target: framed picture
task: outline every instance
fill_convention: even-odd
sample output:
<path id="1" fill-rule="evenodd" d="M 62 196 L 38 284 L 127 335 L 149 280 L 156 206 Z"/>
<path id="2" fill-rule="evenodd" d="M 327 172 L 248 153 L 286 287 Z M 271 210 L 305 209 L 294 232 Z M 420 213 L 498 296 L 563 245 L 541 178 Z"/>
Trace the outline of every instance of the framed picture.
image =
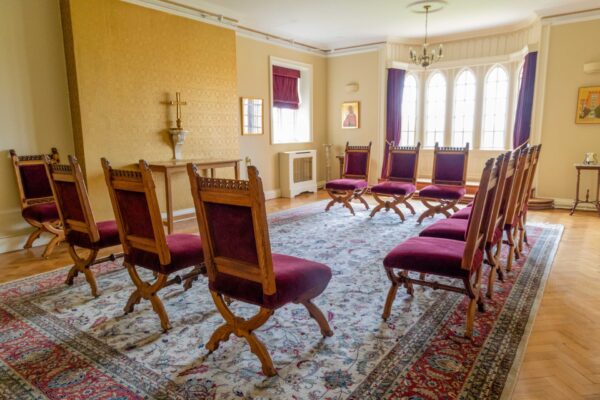
<path id="1" fill-rule="evenodd" d="M 600 124 L 600 86 L 595 86 L 591 87 L 583 87 L 579 88 L 577 107 L 576 122 L 578 124 Z"/>
<path id="2" fill-rule="evenodd" d="M 359 128 L 360 124 L 360 105 L 358 101 L 353 101 L 349 102 L 344 102 L 341 107 L 341 125 L 342 129 L 355 129 Z"/>
<path id="3" fill-rule="evenodd" d="M 259 98 L 251 98 L 241 97 L 241 113 L 242 135 L 260 135 L 264 133 L 263 126 L 264 117 L 263 108 L 263 99 Z"/>

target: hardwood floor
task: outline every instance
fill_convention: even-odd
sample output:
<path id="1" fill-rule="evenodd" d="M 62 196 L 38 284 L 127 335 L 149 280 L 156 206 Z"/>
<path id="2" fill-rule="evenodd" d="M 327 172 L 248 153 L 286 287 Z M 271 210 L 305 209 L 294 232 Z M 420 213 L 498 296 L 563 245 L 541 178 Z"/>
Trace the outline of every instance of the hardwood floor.
<path id="1" fill-rule="evenodd" d="M 566 210 L 532 211 L 529 218 L 531 222 L 540 222 L 565 225 L 565 230 L 533 329 L 512 399 L 516 400 L 529 399 L 553 400 L 558 399 L 600 399 L 600 340 L 596 340 L 600 335 L 600 219 L 596 213 L 579 211 L 571 217 Z M 61 245 L 47 260 L 41 259 L 43 247 L 9 253 L 0 254 L 1 275 L 0 282 L 6 282 L 72 264 L 65 247 Z M 324 191 L 314 195 L 301 195 L 294 199 L 275 199 L 267 202 L 267 211 L 271 213 L 328 198 Z M 189 220 L 176 225 L 179 232 L 197 231 L 195 220 Z M 108 254 L 116 249 L 105 250 L 102 255 Z"/>

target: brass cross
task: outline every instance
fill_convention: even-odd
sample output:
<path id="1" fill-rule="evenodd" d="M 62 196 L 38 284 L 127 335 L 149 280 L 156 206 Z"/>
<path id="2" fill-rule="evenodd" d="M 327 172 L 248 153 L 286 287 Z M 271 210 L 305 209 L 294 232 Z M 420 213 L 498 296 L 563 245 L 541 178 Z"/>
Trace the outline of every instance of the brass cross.
<path id="1" fill-rule="evenodd" d="M 181 100 L 180 92 L 176 92 L 176 100 L 174 101 L 170 101 L 166 102 L 166 104 L 171 105 L 175 105 L 176 107 L 176 121 L 177 129 L 182 129 L 182 123 L 181 119 L 182 115 L 181 108 L 182 105 L 187 105 L 187 102 Z"/>

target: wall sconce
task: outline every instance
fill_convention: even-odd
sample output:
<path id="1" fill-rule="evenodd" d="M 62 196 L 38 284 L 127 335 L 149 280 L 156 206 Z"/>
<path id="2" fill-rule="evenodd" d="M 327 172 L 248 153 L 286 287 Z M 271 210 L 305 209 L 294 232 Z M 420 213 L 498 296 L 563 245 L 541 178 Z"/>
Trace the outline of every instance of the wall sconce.
<path id="1" fill-rule="evenodd" d="M 350 83 L 346 84 L 345 88 L 347 93 L 353 93 L 358 91 L 359 89 L 359 84 L 355 82 Z"/>
<path id="2" fill-rule="evenodd" d="M 600 62 L 590 62 L 592 63 L 588 63 L 584 64 L 583 68 L 585 73 L 591 74 L 594 73 L 600 73 Z"/>

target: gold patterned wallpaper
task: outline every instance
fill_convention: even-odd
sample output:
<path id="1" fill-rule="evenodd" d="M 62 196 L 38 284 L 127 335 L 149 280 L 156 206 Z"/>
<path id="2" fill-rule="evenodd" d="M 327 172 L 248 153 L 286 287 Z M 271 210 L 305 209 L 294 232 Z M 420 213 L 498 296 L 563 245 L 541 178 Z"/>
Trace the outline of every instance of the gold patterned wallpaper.
<path id="1" fill-rule="evenodd" d="M 72 105 L 76 101 L 80 114 L 80 129 L 74 128 L 79 158 L 84 158 L 88 185 L 95 213 L 99 219 L 112 218 L 112 212 L 99 159 L 105 155 L 115 167 L 134 164 L 140 159 L 151 161 L 172 159 L 172 150 L 167 128 L 174 125 L 175 108 L 161 103 L 174 99 L 175 91 L 180 91 L 188 105 L 182 107 L 183 126 L 190 131 L 183 148 L 183 158 L 235 158 L 239 156 L 239 133 L 236 66 L 236 40 L 234 31 L 156 11 L 115 0 L 63 0 L 63 21 L 65 33 L 72 33 L 72 52 L 66 54 L 70 73 L 76 76 L 76 85 L 70 85 Z M 174 209 L 193 207 L 187 175 L 182 174 L 174 179 Z M 162 175 L 155 175 L 159 198 L 162 204 L 164 192 Z M 230 171 L 219 171 L 219 176 L 231 176 Z"/>

